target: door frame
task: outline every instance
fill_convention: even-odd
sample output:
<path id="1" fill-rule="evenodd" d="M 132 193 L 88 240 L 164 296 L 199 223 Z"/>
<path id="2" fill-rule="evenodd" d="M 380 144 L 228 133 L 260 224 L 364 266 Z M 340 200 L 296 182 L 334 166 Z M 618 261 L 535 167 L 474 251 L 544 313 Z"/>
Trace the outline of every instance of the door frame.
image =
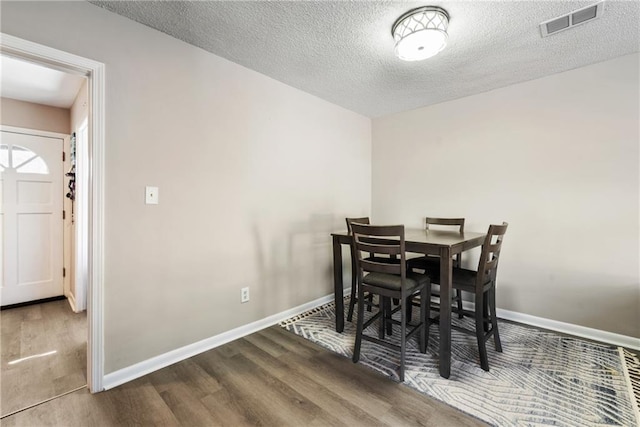
<path id="1" fill-rule="evenodd" d="M 0 32 L 0 53 L 42 65 L 68 73 L 80 75 L 88 78 L 89 106 L 88 120 L 89 124 L 89 141 L 84 158 L 89 158 L 87 192 L 85 199 L 85 217 L 83 223 L 86 224 L 85 233 L 87 240 L 84 252 L 77 254 L 87 273 L 87 312 L 88 326 L 87 349 L 87 380 L 89 390 L 93 393 L 103 391 L 104 367 L 104 326 L 103 322 L 104 308 L 104 197 L 105 169 L 104 165 L 105 127 L 105 65 L 99 62 L 26 40 Z"/>
<path id="2" fill-rule="evenodd" d="M 89 116 L 82 121 L 77 129 L 76 142 L 76 160 L 75 176 L 76 188 L 87 188 L 89 184 L 88 167 L 89 159 L 87 149 L 87 141 L 89 140 L 88 129 Z M 87 254 L 89 238 L 87 234 L 88 228 L 86 224 L 88 218 L 87 211 L 87 195 L 83 192 L 76 191 L 76 199 L 77 203 L 76 216 L 76 225 L 74 237 L 76 252 Z M 76 284 L 74 296 L 76 312 L 82 311 L 87 309 L 87 299 L 86 295 L 88 286 L 86 257 L 76 257 L 71 267 L 74 271 L 74 276 Z M 85 129 L 87 132 L 87 140 L 81 139 L 80 135 Z"/>

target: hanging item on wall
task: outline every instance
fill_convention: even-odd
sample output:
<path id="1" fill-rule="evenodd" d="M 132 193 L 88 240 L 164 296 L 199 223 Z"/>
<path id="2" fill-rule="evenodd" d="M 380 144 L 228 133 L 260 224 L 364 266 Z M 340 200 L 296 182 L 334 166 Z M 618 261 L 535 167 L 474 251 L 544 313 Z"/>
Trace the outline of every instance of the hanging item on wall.
<path id="1" fill-rule="evenodd" d="M 75 132 L 71 134 L 70 143 L 70 160 L 71 166 L 69 170 L 65 175 L 70 178 L 68 185 L 69 192 L 65 196 L 73 201 L 75 200 L 75 177 L 76 155 L 76 134 Z"/>
<path id="2" fill-rule="evenodd" d="M 77 133 L 73 132 L 70 139 L 70 162 L 71 166 L 75 171 L 76 161 L 76 134 Z"/>

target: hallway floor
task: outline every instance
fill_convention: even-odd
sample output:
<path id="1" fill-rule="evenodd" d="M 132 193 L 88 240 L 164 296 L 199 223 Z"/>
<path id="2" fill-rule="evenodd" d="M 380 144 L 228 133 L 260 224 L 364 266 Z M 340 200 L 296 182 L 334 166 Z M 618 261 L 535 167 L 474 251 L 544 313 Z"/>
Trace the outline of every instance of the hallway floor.
<path id="1" fill-rule="evenodd" d="M 86 385 L 86 365 L 87 320 L 86 312 L 74 313 L 71 309 L 67 300 L 59 300 L 33 305 L 8 309 L 0 311 L 1 334 L 0 339 L 0 412 L 2 416 L 77 388 Z"/>

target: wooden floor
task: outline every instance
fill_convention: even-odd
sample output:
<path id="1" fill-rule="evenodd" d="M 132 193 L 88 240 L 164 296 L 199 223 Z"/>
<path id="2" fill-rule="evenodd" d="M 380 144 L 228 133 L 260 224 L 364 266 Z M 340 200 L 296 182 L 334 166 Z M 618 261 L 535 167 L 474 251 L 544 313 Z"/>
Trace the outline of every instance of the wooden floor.
<path id="1" fill-rule="evenodd" d="M 329 426 L 338 425 L 361 426 L 390 426 L 413 425 L 438 426 L 477 426 L 483 424 L 443 404 L 426 397 L 403 385 L 394 382 L 350 360 L 322 348 L 277 326 L 274 326 L 201 354 L 108 391 L 92 395 L 85 390 L 75 392 L 3 419 L 2 426 L 52 425 L 56 426 L 123 425 L 244 426 Z"/>
<path id="2" fill-rule="evenodd" d="M 87 330 L 86 313 L 73 313 L 67 300 L 59 300 L 44 303 L 4 310 L 0 311 L 0 412 L 2 416 L 81 386 L 86 385 L 86 352 Z"/>

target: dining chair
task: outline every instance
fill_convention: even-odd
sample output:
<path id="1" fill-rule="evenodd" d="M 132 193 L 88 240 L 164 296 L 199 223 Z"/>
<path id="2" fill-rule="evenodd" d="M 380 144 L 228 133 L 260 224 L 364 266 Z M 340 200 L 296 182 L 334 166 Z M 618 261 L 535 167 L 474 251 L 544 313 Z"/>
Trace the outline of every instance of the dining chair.
<path id="1" fill-rule="evenodd" d="M 499 335 L 496 311 L 496 280 L 498 264 L 504 235 L 507 231 L 508 223 L 503 221 L 502 225 L 490 225 L 487 235 L 483 243 L 477 271 L 470 270 L 459 267 L 452 268 L 452 288 L 475 295 L 475 306 L 473 311 L 467 311 L 463 313 L 474 317 L 475 323 L 475 330 L 469 330 L 452 324 L 452 329 L 471 334 L 475 334 L 478 344 L 481 367 L 484 371 L 489 371 L 489 367 L 486 346 L 486 341 L 493 335 L 496 352 L 502 352 L 502 348 Z"/>
<path id="2" fill-rule="evenodd" d="M 359 362 L 362 340 L 373 342 L 400 351 L 399 381 L 404 381 L 407 340 L 417 333 L 420 351 L 425 354 L 428 338 L 428 315 L 431 285 L 429 277 L 425 274 L 406 271 L 405 232 L 403 225 L 378 226 L 352 223 L 352 244 L 355 254 L 358 288 L 358 305 L 357 328 L 353 360 L 354 364 Z M 384 339 L 384 335 L 376 337 L 363 333 L 375 320 L 380 320 L 382 326 L 385 321 L 400 325 L 400 346 Z M 378 296 L 381 301 L 389 301 L 392 297 L 399 301 L 398 307 L 388 312 L 384 307 L 391 304 L 379 303 L 378 312 L 365 322 L 364 317 L 365 293 Z M 406 305 L 410 301 L 408 297 L 419 294 L 421 303 L 419 321 L 414 324 L 408 323 Z M 385 258 L 398 258 L 400 263 L 380 262 Z M 391 314 L 399 312 L 400 320 L 393 319 Z M 374 254 L 374 256 L 363 257 L 363 253 Z"/>
<path id="3" fill-rule="evenodd" d="M 352 273 L 351 292 L 347 321 L 351 323 L 355 305 L 357 302 L 357 276 L 355 256 L 355 252 L 352 248 L 351 253 L 351 269 Z M 358 218 L 346 218 L 347 229 L 349 234 L 352 234 L 351 223 L 358 223 L 368 225 L 370 224 L 370 217 L 360 217 Z M 378 257 L 381 262 L 390 262 L 397 263 L 400 261 L 395 257 Z M 369 300 L 370 304 L 367 305 L 367 310 L 371 312 L 371 307 L 374 305 L 372 301 L 372 296 L 368 295 L 366 296 Z M 374 254 L 369 254 L 370 258 L 374 257 Z M 390 327 L 388 329 L 390 334 L 391 332 Z"/>
<path id="4" fill-rule="evenodd" d="M 437 282 L 440 274 L 440 267 L 439 256 L 435 255 L 426 255 L 407 260 L 409 270 L 418 269 L 424 270 L 431 278 L 433 281 Z M 425 229 L 429 230 L 431 225 L 442 226 L 449 228 L 457 227 L 459 233 L 464 233 L 465 218 L 443 218 L 425 217 Z M 461 293 L 458 289 L 453 298 L 456 304 L 456 308 L 459 318 L 463 317 L 462 297 Z M 462 257 L 461 253 L 453 256 L 453 267 L 461 267 Z M 433 290 L 431 295 L 439 297 L 439 292 Z M 433 303 L 433 308 L 438 309 L 440 304 Z"/>

